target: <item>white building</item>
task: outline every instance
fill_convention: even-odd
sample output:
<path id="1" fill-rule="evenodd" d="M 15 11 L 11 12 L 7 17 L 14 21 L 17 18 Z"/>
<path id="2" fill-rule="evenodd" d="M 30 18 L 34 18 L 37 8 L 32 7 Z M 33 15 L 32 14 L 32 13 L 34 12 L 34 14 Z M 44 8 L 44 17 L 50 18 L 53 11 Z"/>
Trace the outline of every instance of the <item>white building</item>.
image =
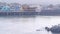
<path id="1" fill-rule="evenodd" d="M 38 4 L 32 4 L 31 7 L 36 7 L 36 12 L 40 12 L 42 8 L 42 6 Z"/>

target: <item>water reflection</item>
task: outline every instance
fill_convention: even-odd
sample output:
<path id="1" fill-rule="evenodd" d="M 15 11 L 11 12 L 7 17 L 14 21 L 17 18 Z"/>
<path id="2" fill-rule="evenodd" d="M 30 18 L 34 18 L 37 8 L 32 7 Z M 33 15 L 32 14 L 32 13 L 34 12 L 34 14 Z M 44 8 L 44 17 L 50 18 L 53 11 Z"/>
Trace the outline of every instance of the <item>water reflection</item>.
<path id="1" fill-rule="evenodd" d="M 48 32 L 44 29 L 45 26 L 51 27 L 51 25 L 55 25 L 57 21 L 59 23 L 60 21 L 57 20 L 60 20 L 60 17 L 59 18 L 57 17 L 55 19 L 54 17 L 51 17 L 51 18 L 50 17 L 42 17 L 42 16 L 39 16 L 39 17 L 34 17 L 34 18 L 32 17 L 32 18 L 0 18 L 0 34 L 56 34 L 56 33 L 51 33 L 51 32 Z M 40 29 L 40 31 L 37 31 L 37 29 Z M 9 32 L 7 33 L 7 32 Z M 55 21 L 56 20 L 56 21 Z M 54 22 L 55 22 L 55 23 Z M 54 23 L 54 24 L 53 23 Z"/>

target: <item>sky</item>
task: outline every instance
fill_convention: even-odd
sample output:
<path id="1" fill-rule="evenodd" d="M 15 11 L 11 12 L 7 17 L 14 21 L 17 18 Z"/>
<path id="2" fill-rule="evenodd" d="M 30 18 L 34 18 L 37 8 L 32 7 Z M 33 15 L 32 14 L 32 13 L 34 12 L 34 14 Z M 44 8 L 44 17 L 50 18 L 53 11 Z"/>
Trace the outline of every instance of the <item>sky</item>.
<path id="1" fill-rule="evenodd" d="M 24 4 L 59 4 L 60 2 L 60 0 L 0 0 L 0 2 L 4 2 L 11 3 L 15 3 L 13 2 Z"/>

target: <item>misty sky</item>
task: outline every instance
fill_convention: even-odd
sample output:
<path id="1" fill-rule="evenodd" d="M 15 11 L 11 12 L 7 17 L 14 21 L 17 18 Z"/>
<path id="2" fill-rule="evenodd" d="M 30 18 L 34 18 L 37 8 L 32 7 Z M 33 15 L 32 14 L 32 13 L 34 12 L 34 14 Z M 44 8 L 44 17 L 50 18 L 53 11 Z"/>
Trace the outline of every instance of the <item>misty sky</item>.
<path id="1" fill-rule="evenodd" d="M 0 0 L 0 2 L 6 2 L 10 3 L 15 2 L 23 4 L 56 4 L 60 3 L 60 0 Z"/>

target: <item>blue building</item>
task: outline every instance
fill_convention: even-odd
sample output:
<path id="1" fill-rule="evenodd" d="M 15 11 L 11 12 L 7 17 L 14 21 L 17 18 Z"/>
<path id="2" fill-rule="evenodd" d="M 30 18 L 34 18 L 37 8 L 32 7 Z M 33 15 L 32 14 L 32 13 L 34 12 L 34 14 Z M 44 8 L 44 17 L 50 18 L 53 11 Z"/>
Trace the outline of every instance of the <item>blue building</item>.
<path id="1" fill-rule="evenodd" d="M 9 12 L 10 11 L 10 7 L 8 6 L 3 6 L 1 10 L 5 12 Z"/>

